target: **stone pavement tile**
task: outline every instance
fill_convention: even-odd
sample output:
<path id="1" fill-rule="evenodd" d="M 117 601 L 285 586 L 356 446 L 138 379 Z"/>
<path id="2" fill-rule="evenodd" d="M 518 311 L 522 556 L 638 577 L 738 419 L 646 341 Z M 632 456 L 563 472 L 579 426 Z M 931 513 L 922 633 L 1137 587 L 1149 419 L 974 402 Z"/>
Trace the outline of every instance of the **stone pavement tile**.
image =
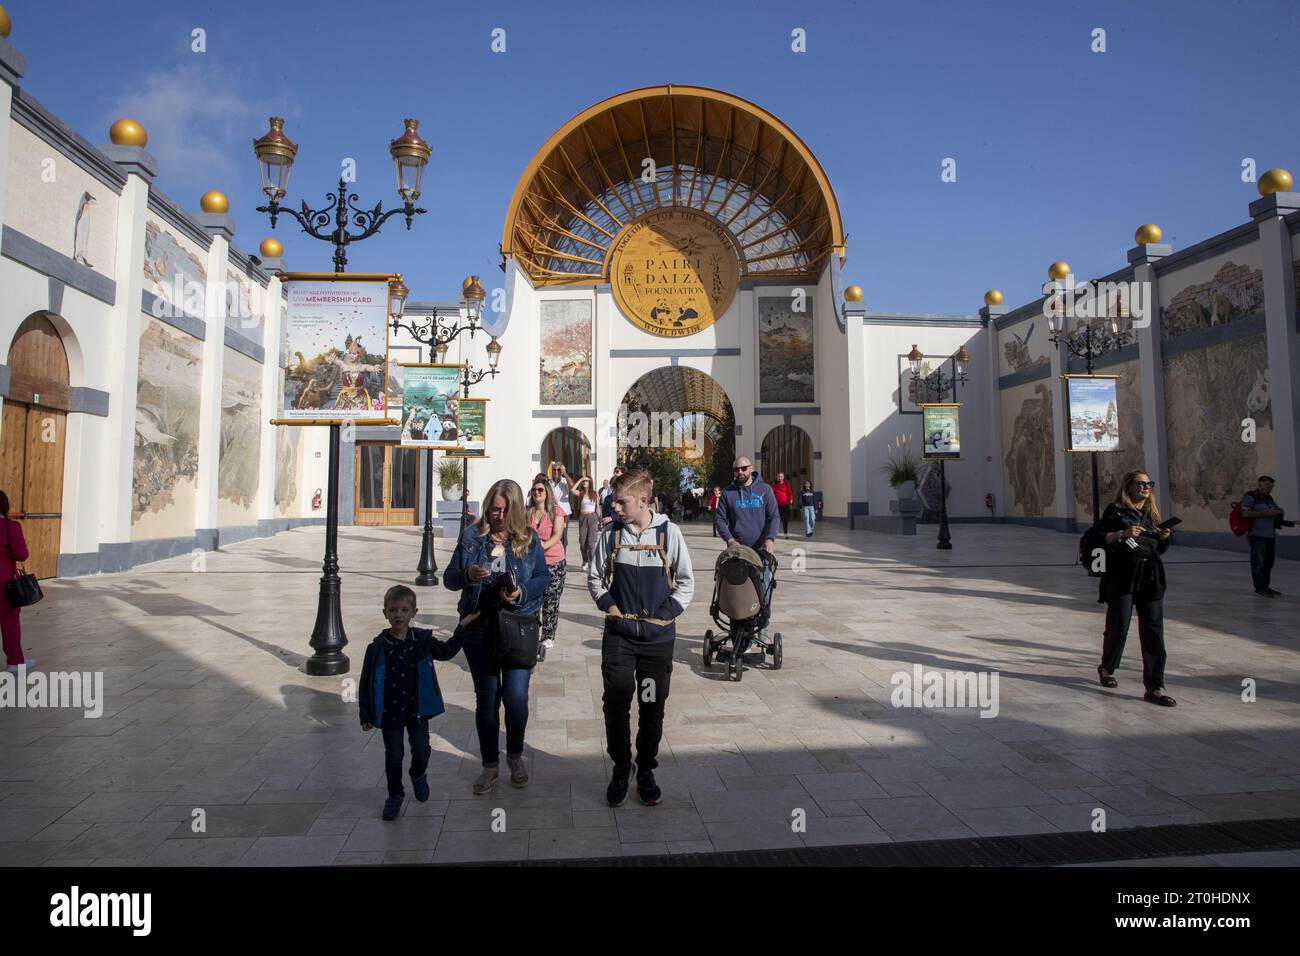
<path id="1" fill-rule="evenodd" d="M 66 842 L 76 838 L 90 828 L 94 824 L 88 823 L 52 823 L 28 839 L 35 841 L 45 841 Z"/>
<path id="2" fill-rule="evenodd" d="M 1067 788 L 1057 789 L 1045 788 L 1045 792 L 1057 802 L 1063 804 L 1076 804 L 1092 802 L 1096 806 L 1098 802 L 1093 799 L 1088 792 L 1077 788 Z"/>
<path id="3" fill-rule="evenodd" d="M 846 800 L 817 800 L 817 805 L 825 816 L 830 817 L 863 816 L 866 812 L 860 804 L 850 798 Z"/>
<path id="4" fill-rule="evenodd" d="M 637 843 L 621 843 L 621 856 L 629 856 L 666 855 L 668 851 L 668 844 L 664 842 L 641 842 Z"/>
<path id="5" fill-rule="evenodd" d="M 442 818 L 400 815 L 395 821 L 385 821 L 379 818 L 359 820 L 352 830 L 341 852 L 360 852 L 371 851 L 382 852 L 400 850 L 434 850 L 442 831 Z"/>
<path id="6" fill-rule="evenodd" d="M 804 846 L 799 834 L 793 832 L 789 822 L 746 819 L 727 819 L 706 823 L 707 837 L 718 852 L 797 847 Z"/>
<path id="7" fill-rule="evenodd" d="M 321 812 L 322 804 L 264 804 L 242 806 L 216 805 L 205 809 L 205 832 L 195 833 L 189 820 L 182 821 L 171 835 L 175 840 L 199 837 L 260 837 L 305 835 Z"/>
<path id="8" fill-rule="evenodd" d="M 281 836 L 259 837 L 238 862 L 242 866 L 325 866 L 333 862 L 345 843 L 346 837 L 342 835 L 306 835 L 302 836 Z"/>
<path id="9" fill-rule="evenodd" d="M 1030 808 L 1059 830 L 1066 831 L 1092 831 L 1094 824 L 1094 814 L 1097 809 L 1105 810 L 1105 825 L 1107 830 L 1131 828 L 1136 825 L 1132 819 L 1097 801 L 1071 804 L 1034 806 Z"/>
<path id="10" fill-rule="evenodd" d="M 833 846 L 891 842 L 891 837 L 878 825 L 865 814 L 861 816 L 839 816 L 831 818 L 808 818 L 806 832 L 800 834 L 804 844 L 808 846 Z"/>
<path id="11" fill-rule="evenodd" d="M 796 810 L 803 810 L 807 817 L 823 816 L 822 812 L 808 792 L 801 787 L 781 790 L 706 792 L 693 795 L 700 818 L 706 822 L 730 820 L 743 820 L 757 825 L 767 823 L 778 823 L 788 827 Z"/>
<path id="12" fill-rule="evenodd" d="M 66 847 L 66 842 L 53 842 L 28 841 L 24 842 L 0 842 L 0 867 L 39 866 L 61 849 Z"/>
<path id="13" fill-rule="evenodd" d="M 797 775 L 789 773 L 768 773 L 734 776 L 724 772 L 720 777 L 727 791 L 766 791 L 799 789 L 801 785 L 799 781 L 801 775 Z"/>
<path id="14" fill-rule="evenodd" d="M 333 861 L 333 865 L 359 865 L 376 866 L 384 864 L 385 853 L 377 851 L 369 852 L 344 852 L 337 855 Z M 433 851 L 429 851 L 430 859 Z"/>
<path id="15" fill-rule="evenodd" d="M 655 771 L 656 781 L 665 793 L 684 794 L 708 791 L 719 791 L 727 788 L 715 767 L 690 764 L 684 765 L 679 761 L 675 766 L 668 767 L 662 766 Z"/>
<path id="16" fill-rule="evenodd" d="M 987 780 L 971 780 L 956 782 L 922 782 L 922 787 L 940 803 L 949 809 L 961 809 L 1015 806 L 1026 806 L 1031 804 L 1050 803 L 1051 799 L 1038 787 L 1017 778 Z"/>
<path id="17" fill-rule="evenodd" d="M 891 781 L 887 780 L 881 782 L 881 786 L 888 796 L 895 797 L 914 796 L 923 797 L 928 795 L 919 783 L 903 781 Z"/>
<path id="18" fill-rule="evenodd" d="M 550 860 L 591 857 L 607 857 L 620 855 L 622 846 L 619 839 L 617 827 L 612 825 L 604 827 L 572 828 L 540 828 L 528 830 L 528 860 Z"/>
<path id="19" fill-rule="evenodd" d="M 1260 851 L 1209 855 L 1207 859 L 1214 865 L 1228 867 L 1293 867 L 1300 866 L 1300 852 L 1292 851 Z"/>
<path id="20" fill-rule="evenodd" d="M 0 808 L 0 842 L 15 842 L 30 839 L 50 824 L 64 816 L 67 811 L 63 808 L 6 808 Z"/>
<path id="21" fill-rule="evenodd" d="M 274 804 L 278 803 L 301 804 L 327 804 L 333 796 L 334 791 L 330 789 L 287 789 L 263 788 L 253 791 L 247 801 L 248 804 Z"/>
<path id="22" fill-rule="evenodd" d="M 858 760 L 859 767 L 882 786 L 892 782 L 920 784 L 932 781 L 940 782 L 947 780 L 940 769 L 927 764 L 917 758 L 886 756 Z"/>
<path id="23" fill-rule="evenodd" d="M 167 839 L 142 860 L 144 866 L 234 866 L 254 843 L 256 838 L 249 836 L 236 837 L 189 839 Z"/>
<path id="24" fill-rule="evenodd" d="M 1192 804 L 1175 797 L 1152 785 L 1144 785 L 1093 787 L 1083 788 L 1088 795 L 1130 817 L 1145 815 L 1188 812 L 1196 809 Z M 1034 804 L 1050 802 L 1045 800 L 1027 801 Z"/>
<path id="25" fill-rule="evenodd" d="M 146 856 L 165 841 L 175 829 L 175 823 L 98 822 L 73 840 L 60 846 L 54 857 L 121 857 Z"/>
<path id="26" fill-rule="evenodd" d="M 707 840 L 688 840 L 684 841 L 670 841 L 665 845 L 669 855 L 684 855 L 689 854 L 712 853 L 715 849 L 711 841 Z"/>
<path id="27" fill-rule="evenodd" d="M 763 749 L 764 745 L 741 742 L 741 750 L 745 758 L 756 774 L 799 773 L 816 773 L 822 771 L 822 766 L 812 754 L 802 747 L 782 749 Z"/>
<path id="28" fill-rule="evenodd" d="M 616 826 L 613 807 L 604 809 L 578 810 L 573 811 L 573 828 L 595 828 Z"/>
<path id="29" fill-rule="evenodd" d="M 859 771 L 854 773 L 798 774 L 798 781 L 819 803 L 823 801 L 849 801 L 889 796 L 867 773 Z"/>
<path id="30" fill-rule="evenodd" d="M 1300 789 L 1293 790 L 1187 796 L 1184 801 L 1214 819 L 1258 819 L 1292 817 L 1300 816 Z"/>
<path id="31" fill-rule="evenodd" d="M 634 843 L 663 843 L 667 841 L 700 840 L 709 838 L 699 812 L 692 808 L 677 809 L 660 807 L 631 809 L 624 807 L 614 811 L 620 839 L 623 844 Z"/>
<path id="32" fill-rule="evenodd" d="M 893 841 L 899 843 L 941 840 L 976 838 L 978 834 L 967 826 L 960 824 L 952 826 L 946 826 L 927 829 L 902 829 L 898 830 L 886 829 Z"/>
<path id="33" fill-rule="evenodd" d="M 953 812 L 964 823 L 981 836 L 987 837 L 1052 832 L 1057 832 L 1058 828 L 1044 817 L 1027 807 L 996 807 L 992 808 L 958 809 Z"/>
<path id="34" fill-rule="evenodd" d="M 574 824 L 571 797 L 559 797 L 526 796 L 502 793 L 499 787 L 497 792 L 482 799 L 452 800 L 443 819 L 443 827 L 447 832 L 471 830 L 491 831 L 494 825 L 500 827 L 503 822 L 507 832 L 537 828 L 571 828 Z"/>
<path id="35" fill-rule="evenodd" d="M 348 836 L 362 818 L 358 817 L 319 817 L 312 824 L 307 833 L 310 836 L 333 835 Z M 380 818 L 382 803 L 375 810 L 373 816 L 376 820 Z"/>
<path id="36" fill-rule="evenodd" d="M 529 831 L 525 829 L 511 829 L 500 833 L 484 830 L 443 831 L 436 847 L 433 859 L 434 863 L 509 861 L 527 859 Z"/>
<path id="37" fill-rule="evenodd" d="M 930 796 L 918 797 L 895 797 L 863 800 L 859 802 L 868 815 L 887 831 L 931 830 L 962 825 L 961 821 Z"/>
<path id="38" fill-rule="evenodd" d="M 148 815 L 171 797 L 171 791 L 153 790 L 149 791 L 126 791 L 96 792 L 62 815 L 61 822 L 123 823 L 143 821 Z"/>

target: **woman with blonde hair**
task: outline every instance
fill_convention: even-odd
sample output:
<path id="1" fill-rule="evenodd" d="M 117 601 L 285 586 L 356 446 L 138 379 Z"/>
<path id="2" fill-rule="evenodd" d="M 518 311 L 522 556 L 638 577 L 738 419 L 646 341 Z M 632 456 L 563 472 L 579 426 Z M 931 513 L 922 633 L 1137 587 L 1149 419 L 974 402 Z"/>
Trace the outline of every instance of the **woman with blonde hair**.
<path id="1" fill-rule="evenodd" d="M 578 514 L 582 563 L 582 571 L 587 570 L 593 553 L 601 522 L 601 511 L 598 491 L 592 478 L 584 475 L 580 478 L 575 487 L 576 499 L 573 504 L 574 511 Z"/>
<path id="2" fill-rule="evenodd" d="M 1137 611 L 1143 666 L 1144 700 L 1162 706 L 1175 707 L 1175 700 L 1163 691 L 1166 656 L 1163 631 L 1163 595 L 1166 589 L 1165 569 L 1160 557 L 1167 549 L 1172 530 L 1160 527 L 1161 517 L 1153 495 L 1153 483 L 1146 471 L 1136 470 L 1124 474 L 1117 496 L 1102 515 L 1101 524 L 1107 546 L 1098 602 L 1107 606 L 1102 658 L 1098 673 L 1102 687 L 1118 687 L 1114 674 L 1119 667 L 1132 615 Z"/>
<path id="3" fill-rule="evenodd" d="M 521 488 L 514 480 L 502 479 L 493 484 L 485 497 L 483 516 L 463 532 L 443 575 L 446 588 L 461 591 L 457 614 L 462 618 L 473 616 L 464 626 L 464 648 L 476 695 L 475 713 L 483 770 L 473 785 L 475 795 L 491 792 L 498 781 L 500 710 L 504 702 L 508 759 L 512 786 L 527 786 L 528 772 L 523 758 L 531 668 L 499 666 L 493 657 L 500 611 L 536 616 L 550 579 L 541 543 L 529 524 Z"/>
<path id="4" fill-rule="evenodd" d="M 547 652 L 553 648 L 558 621 L 559 604 L 562 596 L 567 569 L 566 553 L 563 539 L 567 524 L 566 516 L 560 509 L 546 475 L 539 472 L 531 484 L 527 514 L 529 524 L 536 533 L 541 542 L 549 575 L 549 582 L 544 594 L 541 609 L 541 640 L 538 653 L 538 660 L 544 660 Z"/>

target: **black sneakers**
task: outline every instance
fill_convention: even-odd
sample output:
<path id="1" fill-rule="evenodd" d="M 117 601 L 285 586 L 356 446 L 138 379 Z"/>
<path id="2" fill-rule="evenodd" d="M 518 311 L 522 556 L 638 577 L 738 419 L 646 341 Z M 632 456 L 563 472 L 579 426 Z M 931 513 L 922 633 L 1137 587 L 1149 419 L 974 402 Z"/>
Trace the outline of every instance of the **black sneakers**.
<path id="1" fill-rule="evenodd" d="M 638 796 L 642 803 L 648 806 L 653 806 L 659 803 L 662 797 L 662 790 L 657 784 L 652 771 L 646 771 L 637 775 L 637 788 Z"/>
<path id="2" fill-rule="evenodd" d="M 633 765 L 615 766 L 606 794 L 608 804 L 612 807 L 617 807 L 623 804 L 626 800 L 629 788 L 629 780 Z"/>

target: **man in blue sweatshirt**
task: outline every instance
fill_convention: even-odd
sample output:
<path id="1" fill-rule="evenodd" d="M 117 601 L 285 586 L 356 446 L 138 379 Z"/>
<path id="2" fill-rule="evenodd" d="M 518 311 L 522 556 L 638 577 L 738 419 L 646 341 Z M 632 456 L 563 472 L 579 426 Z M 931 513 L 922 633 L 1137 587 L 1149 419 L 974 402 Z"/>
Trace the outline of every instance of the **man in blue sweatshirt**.
<path id="1" fill-rule="evenodd" d="M 680 529 L 663 514 L 653 514 L 647 506 L 654 484 L 645 472 L 634 471 L 616 477 L 612 484 L 615 521 L 600 534 L 588 571 L 589 594 L 606 616 L 602 644 L 603 709 L 609 755 L 614 767 L 606 799 L 612 808 L 621 805 L 627 797 L 630 776 L 635 768 L 638 797 L 646 806 L 660 803 L 662 792 L 654 778 L 673 661 L 675 622 L 692 600 L 694 585 L 691 561 Z M 630 733 L 630 709 L 634 696 L 639 704 L 635 764 Z"/>
<path id="2" fill-rule="evenodd" d="M 780 512 L 773 489 L 756 474 L 749 459 L 741 455 L 733 464 L 733 483 L 722 491 L 715 514 L 715 529 L 728 547 L 738 544 L 774 555 L 775 541 L 780 525 Z M 741 657 L 748 650 L 750 639 L 743 636 L 734 652 Z M 764 565 L 763 585 L 765 594 L 770 586 L 772 573 L 769 567 Z"/>

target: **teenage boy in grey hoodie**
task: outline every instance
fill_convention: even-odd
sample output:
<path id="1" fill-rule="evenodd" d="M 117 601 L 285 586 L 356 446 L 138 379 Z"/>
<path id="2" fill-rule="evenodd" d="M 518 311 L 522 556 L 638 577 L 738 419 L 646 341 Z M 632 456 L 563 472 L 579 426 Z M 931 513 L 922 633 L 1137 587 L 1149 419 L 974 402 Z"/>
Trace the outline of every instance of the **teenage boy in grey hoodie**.
<path id="1" fill-rule="evenodd" d="M 673 658 L 676 619 L 690 603 L 694 590 L 692 565 L 681 531 L 665 514 L 653 514 L 648 506 L 654 483 L 644 472 L 629 472 L 614 479 L 612 500 L 616 519 L 601 532 L 588 572 L 588 589 L 598 608 L 606 614 L 602 646 L 603 705 L 609 756 L 615 766 L 607 792 L 607 803 L 616 807 L 625 801 L 633 768 L 630 732 L 630 708 L 634 694 L 640 704 L 635 764 L 638 796 L 647 806 L 659 803 L 662 793 L 654 779 Z"/>

